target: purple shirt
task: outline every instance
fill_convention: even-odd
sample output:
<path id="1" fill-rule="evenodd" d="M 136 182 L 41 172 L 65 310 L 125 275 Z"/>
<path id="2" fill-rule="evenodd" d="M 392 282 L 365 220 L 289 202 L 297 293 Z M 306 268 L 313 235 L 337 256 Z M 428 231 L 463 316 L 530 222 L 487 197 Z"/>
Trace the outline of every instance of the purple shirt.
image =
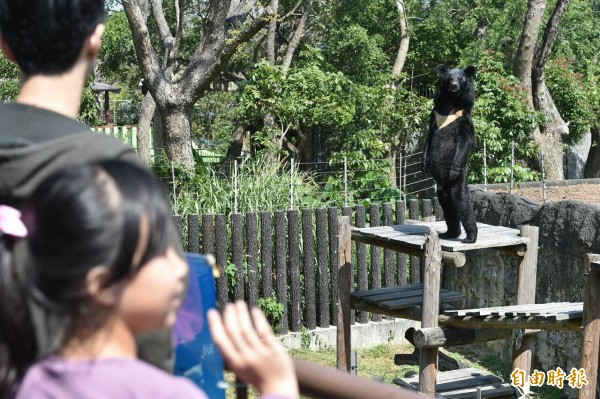
<path id="1" fill-rule="evenodd" d="M 20 386 L 15 399 L 173 399 L 208 399 L 204 392 L 186 378 L 173 376 L 153 366 L 139 360 L 122 358 L 91 360 L 67 360 L 56 357 L 49 357 L 36 363 L 29 368 Z M 265 395 L 261 399 L 292 399 L 279 395 Z"/>
<path id="2" fill-rule="evenodd" d="M 16 399 L 114 399 L 118 398 L 129 399 L 175 399 L 179 398 L 192 399 L 207 399 L 206 395 L 189 380 L 171 375 L 153 366 L 136 359 L 117 358 L 113 359 L 83 360 L 66 360 L 56 357 L 50 357 L 40 361 L 29 368 L 16 395 Z"/>

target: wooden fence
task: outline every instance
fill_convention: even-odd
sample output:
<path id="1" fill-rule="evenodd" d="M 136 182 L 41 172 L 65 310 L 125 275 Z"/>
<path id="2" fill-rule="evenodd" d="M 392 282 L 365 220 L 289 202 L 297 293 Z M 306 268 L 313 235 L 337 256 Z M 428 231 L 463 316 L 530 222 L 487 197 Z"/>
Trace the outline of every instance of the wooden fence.
<path id="1" fill-rule="evenodd" d="M 274 298 L 285 307 L 278 324 L 279 333 L 298 332 L 304 327 L 310 330 L 320 327 L 328 327 L 337 323 L 336 291 L 337 283 L 338 219 L 339 215 L 350 216 L 352 225 L 359 227 L 400 224 L 405 222 L 406 217 L 421 220 L 427 218 L 440 220 L 442 213 L 437 200 L 420 200 L 413 199 L 408 201 L 408 206 L 402 201 L 374 205 L 337 208 L 324 208 L 238 214 L 234 213 L 228 218 L 224 215 L 188 215 L 184 220 L 179 216 L 174 216 L 177 227 L 183 240 L 187 243 L 186 250 L 214 255 L 221 274 L 217 284 L 218 302 L 222 304 L 232 300 L 243 299 L 253 306 L 257 306 L 260 298 Z M 421 282 L 420 258 L 405 255 L 360 243 L 353 243 L 354 287 L 359 290 Z M 355 318 L 357 322 L 381 321 L 381 315 L 370 315 L 366 312 L 358 312 Z"/>

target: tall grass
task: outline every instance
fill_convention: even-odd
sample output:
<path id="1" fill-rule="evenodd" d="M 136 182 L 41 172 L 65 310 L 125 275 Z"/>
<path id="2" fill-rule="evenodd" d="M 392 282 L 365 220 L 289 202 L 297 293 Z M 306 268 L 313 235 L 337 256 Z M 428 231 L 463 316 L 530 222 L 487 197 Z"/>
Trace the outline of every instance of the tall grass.
<path id="1" fill-rule="evenodd" d="M 329 204 L 322 196 L 312 174 L 296 170 L 291 172 L 289 167 L 266 158 L 247 159 L 238 165 L 237 190 L 236 189 L 234 168 L 222 172 L 199 161 L 195 175 L 162 158 L 153 166 L 156 173 L 168 186 L 173 211 L 180 215 L 195 214 L 229 214 L 235 211 L 235 205 L 237 195 L 237 211 L 241 213 L 290 209 L 290 192 L 293 183 L 294 199 L 293 208 L 324 206 Z"/>

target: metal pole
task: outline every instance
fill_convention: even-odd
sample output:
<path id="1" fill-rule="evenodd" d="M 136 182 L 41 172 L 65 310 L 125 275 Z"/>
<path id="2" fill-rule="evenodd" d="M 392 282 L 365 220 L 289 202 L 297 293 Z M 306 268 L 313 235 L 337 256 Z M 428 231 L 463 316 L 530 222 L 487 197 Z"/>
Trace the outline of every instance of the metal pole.
<path id="1" fill-rule="evenodd" d="M 178 208 L 176 192 L 176 186 L 174 170 L 174 164 L 172 160 L 171 162 L 172 181 L 173 191 L 173 198 L 175 206 L 175 213 L 177 216 L 178 212 Z"/>
<path id="2" fill-rule="evenodd" d="M 238 161 L 234 159 L 234 213 L 238 213 Z"/>
<path id="3" fill-rule="evenodd" d="M 545 171 L 544 152 L 542 148 L 541 153 L 541 161 L 542 183 L 543 199 L 543 203 L 545 203 L 547 199 L 546 194 L 546 188 L 545 175 Z"/>
<path id="4" fill-rule="evenodd" d="M 514 157 L 515 145 L 514 138 L 512 139 L 511 152 L 511 167 L 510 186 L 510 193 L 512 193 L 514 184 Z"/>
<path id="5" fill-rule="evenodd" d="M 294 160 L 292 157 L 291 161 L 290 178 L 290 209 L 294 209 Z"/>
<path id="6" fill-rule="evenodd" d="M 405 205 L 407 200 L 406 185 L 406 170 L 407 158 L 409 157 L 404 157 L 404 165 L 402 173 L 403 173 L 403 178 L 402 176 L 403 184 L 403 189 L 404 199 Z"/>
<path id="7" fill-rule="evenodd" d="M 484 191 L 487 191 L 487 151 L 486 142 L 484 139 L 483 144 L 483 165 L 484 185 Z"/>
<path id="8" fill-rule="evenodd" d="M 403 153 L 401 149 L 399 152 L 397 172 L 397 187 L 399 187 L 401 191 L 403 186 L 402 183 L 402 169 Z"/>
<path id="9" fill-rule="evenodd" d="M 348 206 L 348 179 L 347 162 L 347 158 L 345 155 L 344 160 L 344 202 L 345 206 Z"/>

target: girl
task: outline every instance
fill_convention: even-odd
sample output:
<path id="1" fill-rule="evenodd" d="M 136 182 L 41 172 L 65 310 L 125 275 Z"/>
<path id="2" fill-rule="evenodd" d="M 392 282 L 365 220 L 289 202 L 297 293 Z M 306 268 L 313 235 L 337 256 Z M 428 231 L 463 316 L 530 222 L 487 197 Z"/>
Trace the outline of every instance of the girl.
<path id="1" fill-rule="evenodd" d="M 89 163 L 59 171 L 40 184 L 25 212 L 27 220 L 24 226 L 13 208 L 0 208 L 0 379 L 2 397 L 79 399 L 92 398 L 205 398 L 204 394 L 186 379 L 175 377 L 136 359 L 135 335 L 172 326 L 184 292 L 187 264 L 168 243 L 166 231 L 171 212 L 162 185 L 148 171 L 123 161 L 108 161 L 99 163 Z M 225 307 L 223 318 L 214 310 L 209 315 L 209 323 L 216 343 L 230 368 L 249 383 L 254 384 L 264 397 L 298 398 L 297 383 L 291 360 L 274 336 L 263 314 L 255 310 L 250 315 L 244 302 Z M 27 303 L 30 298 L 46 309 L 48 324 L 54 336 L 53 351 L 35 363 L 36 345 Z M 10 258 L 16 246 L 24 244 L 19 238 L 26 235 L 26 224 L 28 229 L 29 268 L 27 272 L 27 292 L 17 292 L 16 275 Z"/>

